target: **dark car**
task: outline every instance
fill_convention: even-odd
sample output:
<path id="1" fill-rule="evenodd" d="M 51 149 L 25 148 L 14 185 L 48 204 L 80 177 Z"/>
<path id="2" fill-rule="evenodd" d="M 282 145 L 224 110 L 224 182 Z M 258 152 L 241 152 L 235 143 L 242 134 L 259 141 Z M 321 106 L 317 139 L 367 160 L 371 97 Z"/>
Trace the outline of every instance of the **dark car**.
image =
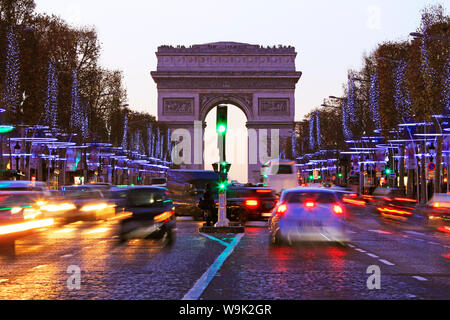
<path id="1" fill-rule="evenodd" d="M 213 171 L 201 170 L 169 170 L 167 180 L 167 186 L 170 196 L 174 203 L 176 215 L 191 215 L 195 220 L 199 220 L 203 219 L 203 212 L 197 206 L 199 201 L 205 190 L 205 186 L 210 183 L 213 193 L 217 194 L 217 183 L 219 179 L 219 175 Z"/>
<path id="2" fill-rule="evenodd" d="M 274 192 L 274 191 L 268 188 L 254 187 L 245 187 L 238 186 L 234 187 L 230 187 L 227 191 L 227 215 L 230 220 L 238 220 L 243 224 L 249 220 L 267 220 L 271 215 L 271 213 L 277 202 L 277 197 Z"/>
<path id="3" fill-rule="evenodd" d="M 145 186 L 139 186 L 135 187 L 131 187 L 120 190 L 114 190 L 113 193 L 120 198 L 116 198 L 116 204 L 123 212 L 132 214 L 131 216 L 120 221 L 119 237 L 122 242 L 134 238 L 159 239 L 166 237 L 170 244 L 174 239 L 174 234 L 173 230 L 176 221 L 175 218 L 173 202 L 169 199 L 167 189 L 163 187 Z"/>
<path id="4" fill-rule="evenodd" d="M 79 220 L 105 220 L 115 216 L 115 207 L 103 193 L 103 192 L 98 189 L 84 186 L 73 186 L 69 187 L 63 187 L 59 195 L 41 207 L 41 211 L 45 216 L 54 218 L 59 224 L 62 223 L 62 224 Z"/>

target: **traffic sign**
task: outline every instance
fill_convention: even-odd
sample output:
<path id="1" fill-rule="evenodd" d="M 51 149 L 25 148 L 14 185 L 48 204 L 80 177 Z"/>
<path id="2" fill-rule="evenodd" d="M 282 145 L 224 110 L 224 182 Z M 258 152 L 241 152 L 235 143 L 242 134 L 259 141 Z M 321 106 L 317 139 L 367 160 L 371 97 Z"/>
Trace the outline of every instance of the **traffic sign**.
<path id="1" fill-rule="evenodd" d="M 427 166 L 428 170 L 430 171 L 434 171 L 436 168 L 436 164 L 434 162 L 430 162 Z"/>

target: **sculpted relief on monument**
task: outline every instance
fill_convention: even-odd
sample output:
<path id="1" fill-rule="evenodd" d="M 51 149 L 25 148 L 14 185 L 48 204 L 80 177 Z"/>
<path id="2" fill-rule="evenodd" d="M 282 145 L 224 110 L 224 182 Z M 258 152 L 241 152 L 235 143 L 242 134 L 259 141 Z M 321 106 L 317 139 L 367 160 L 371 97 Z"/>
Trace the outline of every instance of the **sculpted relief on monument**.
<path id="1" fill-rule="evenodd" d="M 289 105 L 290 107 L 290 102 L 289 98 L 259 98 L 258 101 L 258 116 L 289 116 L 290 114 Z"/>
<path id="2" fill-rule="evenodd" d="M 163 101 L 163 115 L 175 116 L 186 115 L 194 115 L 194 99 L 192 98 L 164 98 Z"/>

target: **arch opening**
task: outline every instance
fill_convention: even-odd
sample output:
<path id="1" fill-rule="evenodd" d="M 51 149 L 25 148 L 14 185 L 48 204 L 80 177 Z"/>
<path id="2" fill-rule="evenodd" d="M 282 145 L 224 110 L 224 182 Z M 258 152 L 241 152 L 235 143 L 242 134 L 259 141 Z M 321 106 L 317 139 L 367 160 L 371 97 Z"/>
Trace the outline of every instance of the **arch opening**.
<path id="1" fill-rule="evenodd" d="M 212 163 L 219 162 L 218 136 L 216 129 L 216 125 L 217 105 L 228 105 L 228 121 L 226 137 L 226 161 L 232 164 L 229 173 L 229 181 L 235 180 L 241 183 L 247 183 L 248 179 L 248 131 L 246 125 L 248 119 L 246 113 L 238 106 L 228 103 L 216 103 L 213 107 L 208 110 L 204 119 L 206 126 L 204 132 L 204 170 L 212 170 Z"/>

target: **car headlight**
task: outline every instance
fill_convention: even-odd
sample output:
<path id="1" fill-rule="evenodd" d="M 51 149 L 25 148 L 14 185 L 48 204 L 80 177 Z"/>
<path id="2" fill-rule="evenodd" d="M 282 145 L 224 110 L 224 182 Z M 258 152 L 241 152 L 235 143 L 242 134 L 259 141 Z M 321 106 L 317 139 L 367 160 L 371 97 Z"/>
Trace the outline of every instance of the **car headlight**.
<path id="1" fill-rule="evenodd" d="M 12 208 L 11 209 L 11 214 L 17 214 L 21 213 L 23 208 L 19 207 L 14 207 Z"/>
<path id="2" fill-rule="evenodd" d="M 25 220 L 29 220 L 34 219 L 39 216 L 41 215 L 41 213 L 40 211 L 33 208 L 26 208 L 28 209 L 24 209 L 23 215 Z"/>
<path id="3" fill-rule="evenodd" d="M 102 210 L 108 207 L 108 204 L 104 203 L 99 203 L 97 204 L 92 204 L 83 206 L 80 210 L 83 212 L 90 212 L 95 211 Z"/>
<path id="4" fill-rule="evenodd" d="M 71 210 L 76 209 L 75 205 L 74 205 L 71 203 L 63 203 L 61 204 L 48 204 L 41 207 L 41 211 L 42 210 L 50 212 L 56 212 L 67 211 Z"/>

